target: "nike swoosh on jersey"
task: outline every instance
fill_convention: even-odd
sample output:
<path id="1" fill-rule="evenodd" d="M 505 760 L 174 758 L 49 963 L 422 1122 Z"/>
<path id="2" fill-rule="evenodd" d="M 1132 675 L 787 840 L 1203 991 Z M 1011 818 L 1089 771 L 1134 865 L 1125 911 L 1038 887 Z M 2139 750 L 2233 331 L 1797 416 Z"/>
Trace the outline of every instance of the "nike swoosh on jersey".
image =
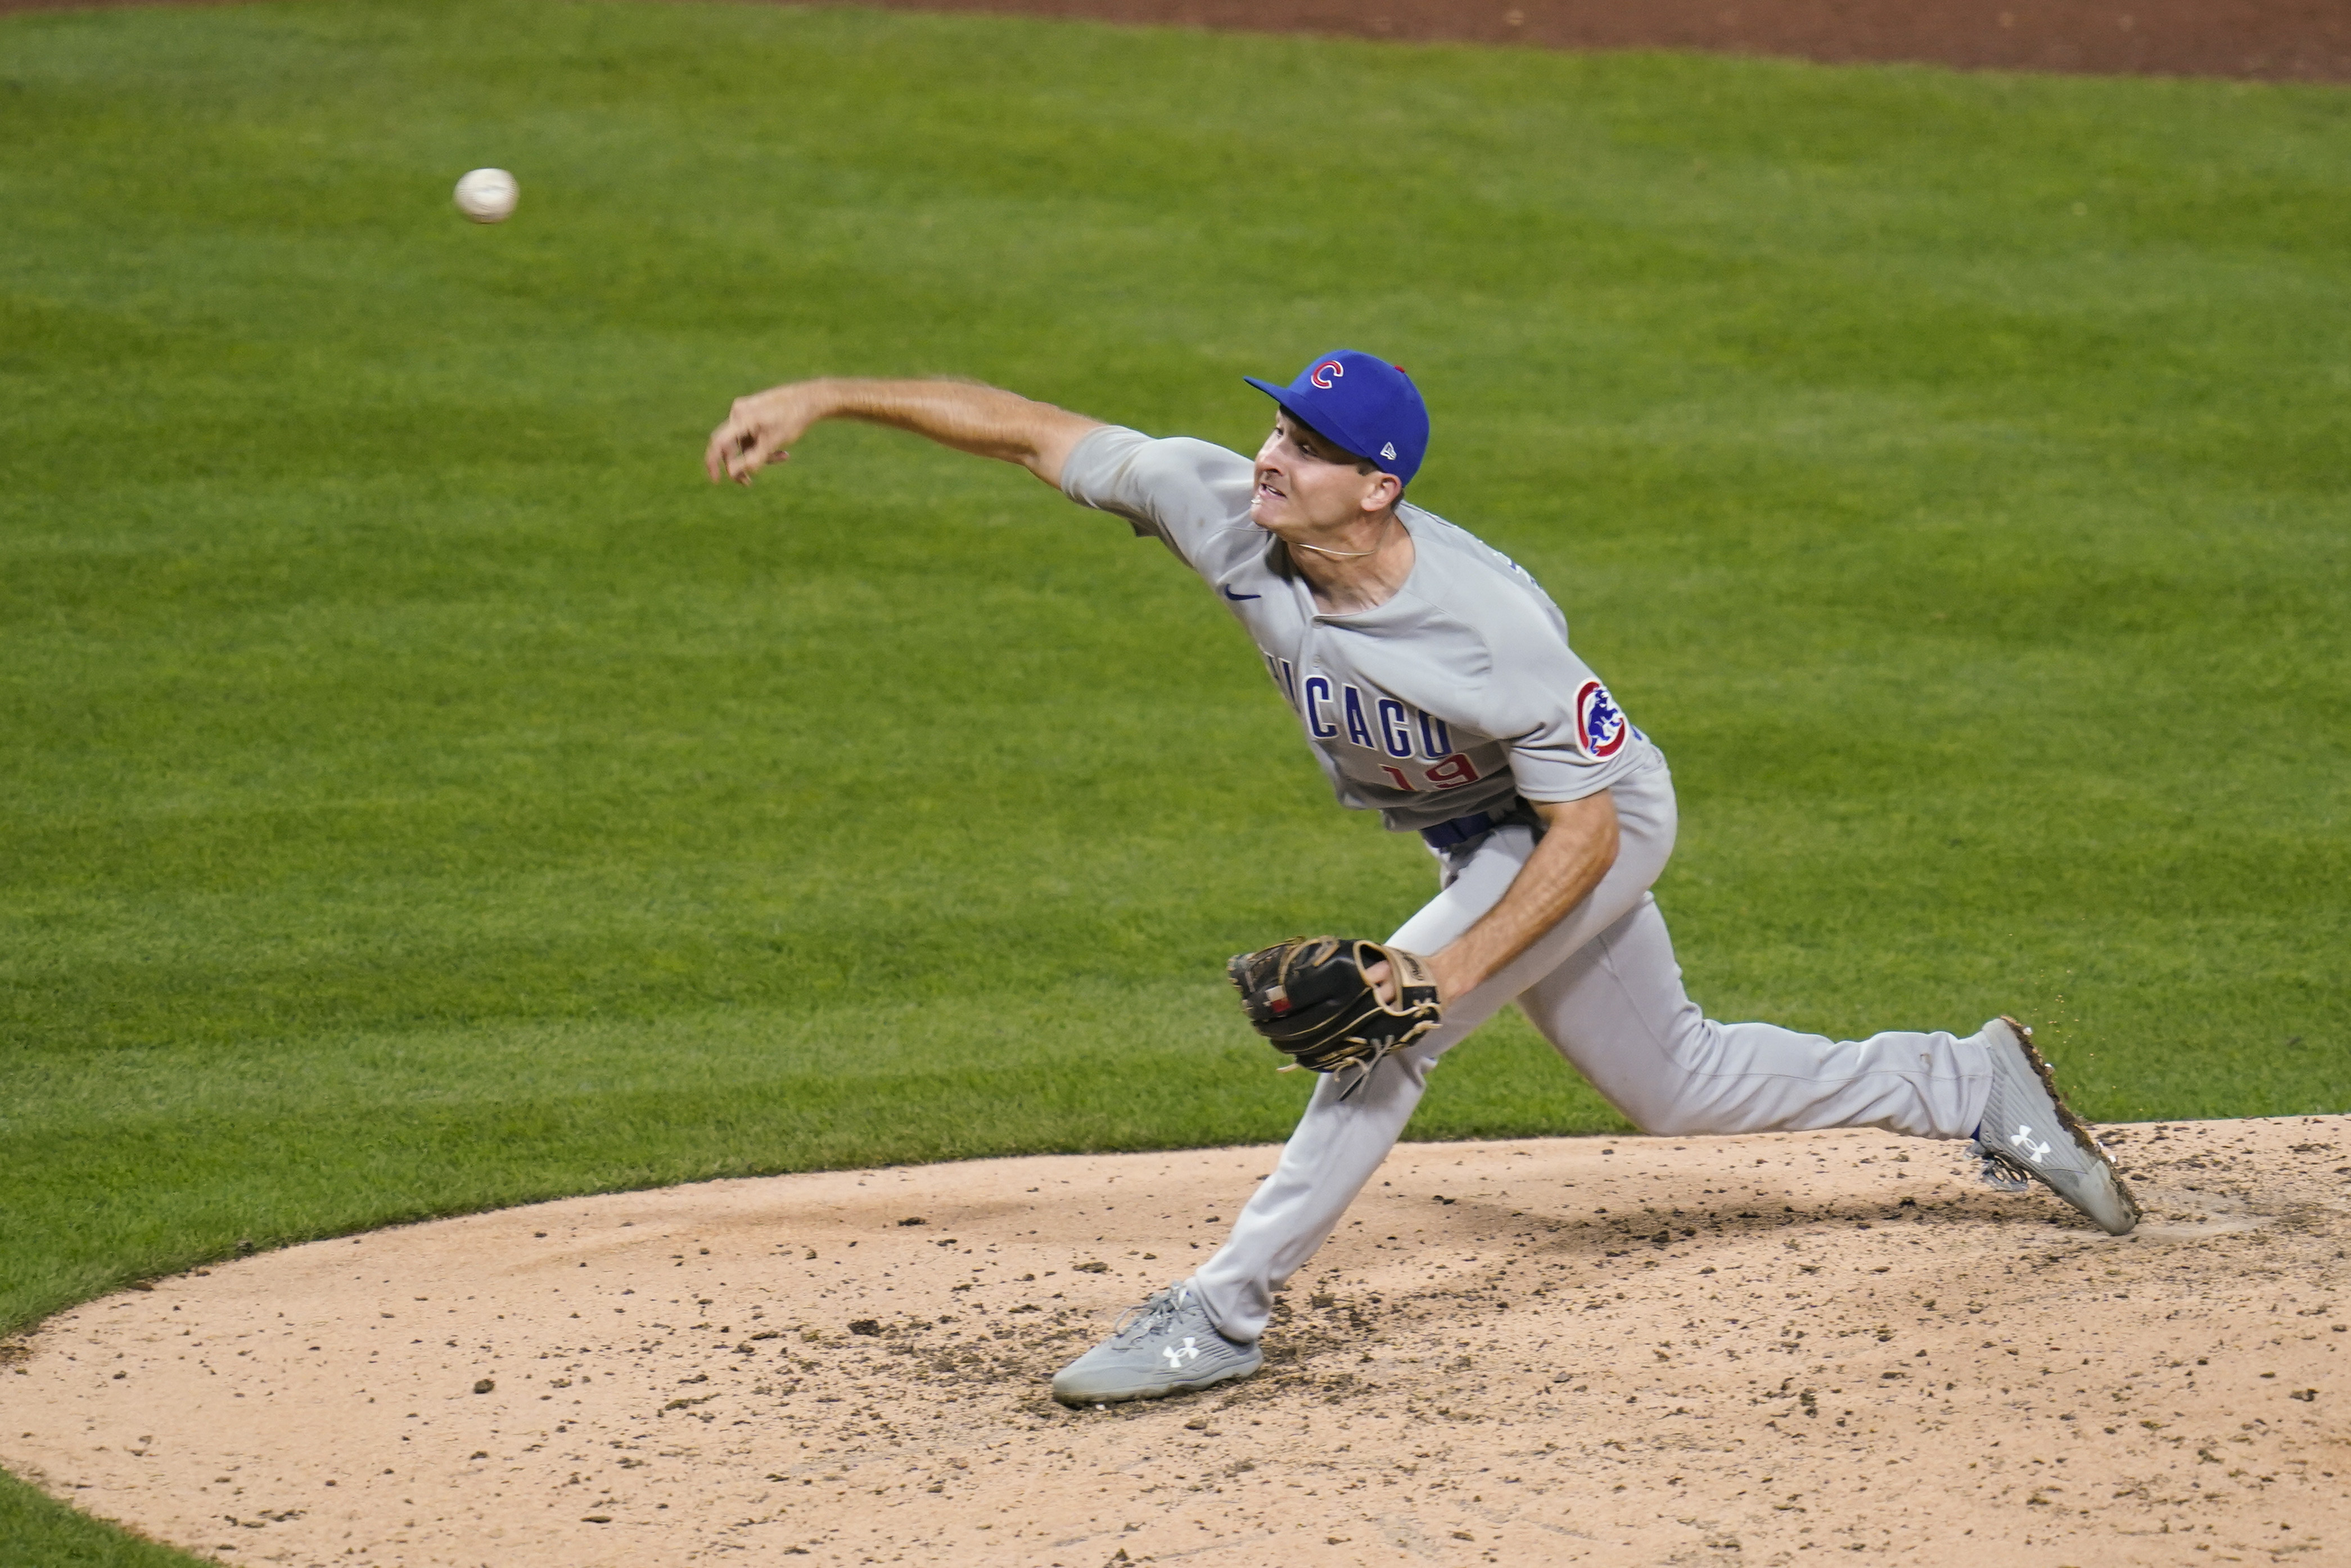
<path id="1" fill-rule="evenodd" d="M 1229 585 L 1220 585 L 1225 597 L 1233 601 L 1260 599 L 1262 594 L 1243 594 L 1235 592 Z"/>

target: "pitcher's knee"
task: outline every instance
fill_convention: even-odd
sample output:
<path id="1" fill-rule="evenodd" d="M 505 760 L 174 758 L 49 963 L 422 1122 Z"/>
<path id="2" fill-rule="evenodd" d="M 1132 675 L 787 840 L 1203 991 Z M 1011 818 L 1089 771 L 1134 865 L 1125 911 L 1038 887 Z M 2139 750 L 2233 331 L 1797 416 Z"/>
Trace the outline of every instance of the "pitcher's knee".
<path id="1" fill-rule="evenodd" d="M 1726 1116 L 1736 1121 L 1745 1098 L 1736 1076 L 1721 1073 L 1727 1045 L 1724 1029 L 1691 1005 L 1672 1021 L 1655 1053 L 1635 1061 L 1622 1060 L 1609 1064 L 1619 1070 L 1606 1074 L 1607 1082 L 1594 1073 L 1594 1082 L 1636 1126 L 1651 1135 L 1684 1135 L 1724 1130 L 1719 1124 Z"/>
<path id="2" fill-rule="evenodd" d="M 1691 1095 L 1653 1107 L 1625 1107 L 1626 1113 L 1645 1134 L 1655 1136 L 1690 1136 L 1750 1131 L 1742 1107 L 1737 1101 L 1719 1104 L 1703 1096 Z"/>
<path id="3" fill-rule="evenodd" d="M 1710 1073 L 1671 1067 L 1645 1075 L 1639 1084 L 1615 1099 L 1620 1108 L 1645 1134 L 1662 1137 L 1732 1134 L 1767 1130 L 1776 1125 L 1781 1113 L 1767 1081 L 1750 1073 Z"/>

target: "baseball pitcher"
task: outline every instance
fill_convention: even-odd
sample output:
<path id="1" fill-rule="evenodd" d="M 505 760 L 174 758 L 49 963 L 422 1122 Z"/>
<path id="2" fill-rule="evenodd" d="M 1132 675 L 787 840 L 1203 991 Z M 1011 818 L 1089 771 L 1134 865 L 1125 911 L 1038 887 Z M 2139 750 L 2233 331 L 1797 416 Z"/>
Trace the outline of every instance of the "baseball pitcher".
<path id="1" fill-rule="evenodd" d="M 1437 894 L 1384 943 L 1329 936 L 1292 939 L 1230 961 L 1247 1018 L 1276 1048 L 1322 1076 L 1275 1170 L 1238 1215 L 1227 1242 L 1191 1276 L 1151 1295 L 1103 1342 L 1056 1375 L 1053 1393 L 1072 1406 L 1165 1396 L 1253 1374 L 1276 1289 L 1311 1258 L 1399 1136 L 1444 1052 L 1513 1000 L 1566 1060 L 1644 1132 L 1677 1135 L 1853 1127 L 1979 1143 L 1988 1176 L 2037 1178 L 2111 1234 L 2130 1231 L 2139 1213 L 2107 1157 L 2061 1101 L 2026 1029 L 2002 1016 L 1972 1033 L 1890 1031 L 1851 1041 L 1707 1018 L 1685 993 L 1665 921 L 1649 894 L 1675 844 L 1677 805 L 1667 761 L 1572 647 L 1563 613 L 1526 571 L 1472 535 L 1404 498 L 1428 447 L 1430 418 L 1417 388 L 1399 366 L 1343 350 L 1318 358 L 1286 386 L 1249 379 L 1275 403 L 1273 427 L 1253 459 L 1193 438 L 1157 439 L 992 388 L 956 382 L 820 380 L 787 384 L 737 401 L 705 451 L 711 479 L 747 483 L 822 419 L 888 424 L 967 452 L 1019 464 L 1081 505 L 1117 515 L 1196 574 L 1251 641 L 1343 806 L 1380 811 L 1390 830 L 1419 833 L 1437 862 Z"/>

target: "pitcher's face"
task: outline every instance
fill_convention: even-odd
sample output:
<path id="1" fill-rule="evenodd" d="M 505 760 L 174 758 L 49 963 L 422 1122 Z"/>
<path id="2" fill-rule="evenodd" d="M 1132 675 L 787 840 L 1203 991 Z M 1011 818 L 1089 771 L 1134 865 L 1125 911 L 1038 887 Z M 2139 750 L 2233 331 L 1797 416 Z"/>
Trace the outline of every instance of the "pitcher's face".
<path id="1" fill-rule="evenodd" d="M 1329 530 L 1381 512 L 1392 504 L 1401 489 L 1394 476 L 1376 471 L 1364 472 L 1358 459 L 1282 411 L 1255 460 L 1255 486 L 1250 511 L 1253 523 L 1281 537 Z"/>

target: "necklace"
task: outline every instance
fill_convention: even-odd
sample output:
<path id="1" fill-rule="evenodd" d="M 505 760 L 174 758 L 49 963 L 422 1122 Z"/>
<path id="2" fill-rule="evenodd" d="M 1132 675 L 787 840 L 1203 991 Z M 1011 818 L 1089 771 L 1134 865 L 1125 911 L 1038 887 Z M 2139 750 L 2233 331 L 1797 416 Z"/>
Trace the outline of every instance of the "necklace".
<path id="1" fill-rule="evenodd" d="M 1308 549 L 1338 559 L 1362 559 L 1377 553 L 1378 546 L 1370 550 L 1356 552 L 1341 551 L 1301 542 L 1295 543 L 1294 548 Z"/>

